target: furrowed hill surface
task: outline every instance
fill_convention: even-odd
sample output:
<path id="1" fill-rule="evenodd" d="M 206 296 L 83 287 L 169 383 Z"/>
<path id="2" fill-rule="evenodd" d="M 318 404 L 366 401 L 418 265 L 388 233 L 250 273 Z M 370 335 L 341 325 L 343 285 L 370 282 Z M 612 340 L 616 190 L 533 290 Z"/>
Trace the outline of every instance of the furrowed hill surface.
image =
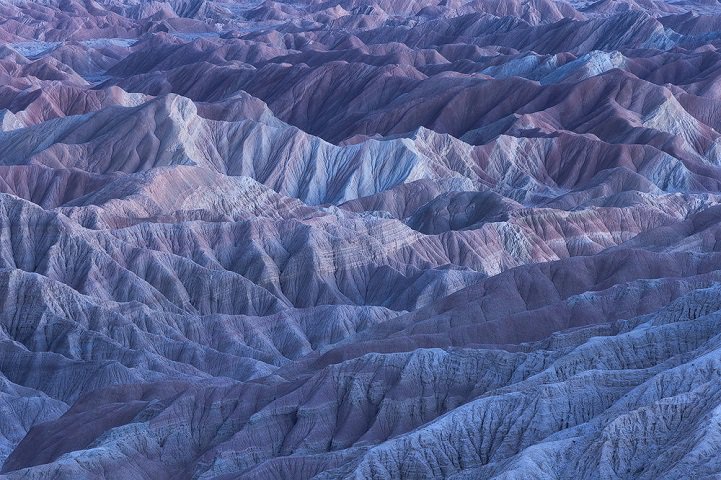
<path id="1" fill-rule="evenodd" d="M 237 1 L 227 0 L 0 0 L 0 478 L 18 479 L 508 479 L 700 479 L 721 477 L 721 5 L 717 0 L 608 0 L 592 1 L 518 0 Z"/>

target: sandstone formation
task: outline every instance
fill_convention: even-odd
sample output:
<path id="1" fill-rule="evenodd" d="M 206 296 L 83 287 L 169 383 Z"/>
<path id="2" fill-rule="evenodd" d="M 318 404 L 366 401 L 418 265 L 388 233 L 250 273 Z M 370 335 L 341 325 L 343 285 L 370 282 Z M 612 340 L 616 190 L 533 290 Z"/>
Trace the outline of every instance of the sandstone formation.
<path id="1" fill-rule="evenodd" d="M 715 478 L 721 475 L 721 21 L 718 0 L 337 0 L 0 0 L 0 477 L 10 479 L 659 479 Z"/>

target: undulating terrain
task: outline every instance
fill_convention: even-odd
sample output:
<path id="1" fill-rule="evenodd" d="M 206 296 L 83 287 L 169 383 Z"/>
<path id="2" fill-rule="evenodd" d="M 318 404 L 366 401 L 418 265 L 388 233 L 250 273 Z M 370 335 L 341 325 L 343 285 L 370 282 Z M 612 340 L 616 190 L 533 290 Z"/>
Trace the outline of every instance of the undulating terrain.
<path id="1" fill-rule="evenodd" d="M 0 0 L 0 478 L 18 479 L 299 479 L 721 479 L 721 4 L 716 0 L 263 0 Z"/>

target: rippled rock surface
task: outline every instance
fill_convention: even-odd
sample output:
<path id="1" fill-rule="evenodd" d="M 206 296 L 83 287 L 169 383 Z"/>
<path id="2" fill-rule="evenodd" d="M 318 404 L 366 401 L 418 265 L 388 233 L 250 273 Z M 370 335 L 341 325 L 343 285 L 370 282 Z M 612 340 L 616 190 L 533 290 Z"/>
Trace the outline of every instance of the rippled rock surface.
<path id="1" fill-rule="evenodd" d="M 721 6 L 717 0 L 375 0 L 165 0 L 0 0 L 0 477 L 10 479 L 317 479 L 706 479 L 721 477 Z"/>

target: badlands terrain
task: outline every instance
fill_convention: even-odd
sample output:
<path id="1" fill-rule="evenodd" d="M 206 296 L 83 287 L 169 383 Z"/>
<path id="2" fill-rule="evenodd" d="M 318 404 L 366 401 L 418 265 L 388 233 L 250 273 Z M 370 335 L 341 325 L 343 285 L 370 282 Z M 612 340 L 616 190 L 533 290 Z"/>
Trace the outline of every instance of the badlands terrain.
<path id="1" fill-rule="evenodd" d="M 597 0 L 0 0 L 0 477 L 7 479 L 253 479 L 570 479 L 721 479 L 721 4 L 716 0 Z"/>

